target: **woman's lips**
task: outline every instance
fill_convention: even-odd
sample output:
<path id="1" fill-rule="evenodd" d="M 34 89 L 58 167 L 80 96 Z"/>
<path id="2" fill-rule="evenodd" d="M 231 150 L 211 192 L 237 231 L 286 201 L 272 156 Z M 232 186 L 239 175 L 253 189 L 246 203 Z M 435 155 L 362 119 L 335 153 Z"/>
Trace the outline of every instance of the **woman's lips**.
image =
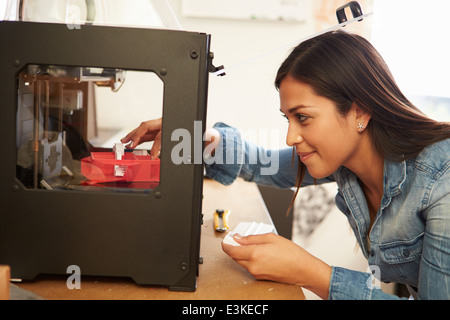
<path id="1" fill-rule="evenodd" d="M 305 163 L 307 161 L 313 157 L 316 153 L 317 152 L 310 152 L 308 153 L 298 153 L 299 156 L 301 161 Z"/>

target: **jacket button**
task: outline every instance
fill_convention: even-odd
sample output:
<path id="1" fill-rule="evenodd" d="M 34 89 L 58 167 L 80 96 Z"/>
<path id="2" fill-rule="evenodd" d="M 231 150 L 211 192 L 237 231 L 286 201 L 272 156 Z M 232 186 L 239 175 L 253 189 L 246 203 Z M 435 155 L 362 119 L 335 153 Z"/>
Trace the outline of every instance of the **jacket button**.
<path id="1" fill-rule="evenodd" d="M 404 249 L 403 252 L 404 257 L 408 258 L 410 255 L 410 251 L 408 249 Z"/>

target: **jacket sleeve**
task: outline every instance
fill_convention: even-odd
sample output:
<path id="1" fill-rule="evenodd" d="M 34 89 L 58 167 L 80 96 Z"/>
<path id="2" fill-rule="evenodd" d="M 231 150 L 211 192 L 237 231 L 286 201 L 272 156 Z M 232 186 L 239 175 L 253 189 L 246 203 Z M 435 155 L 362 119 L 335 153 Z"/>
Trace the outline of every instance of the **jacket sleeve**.
<path id="1" fill-rule="evenodd" d="M 377 286 L 374 277 L 369 273 L 360 272 L 338 267 L 333 267 L 330 283 L 329 292 L 329 300 L 407 300 L 407 299 L 385 293 Z"/>
<path id="2" fill-rule="evenodd" d="M 418 212 L 422 217 L 426 225 L 423 240 L 423 245 L 419 268 L 419 278 L 417 292 L 415 290 L 411 291 L 414 299 L 425 300 L 446 300 L 450 299 L 450 186 L 450 168 L 447 171 L 435 179 L 431 181 L 427 189 L 426 195 L 422 202 L 424 207 Z M 347 300 L 351 299 L 360 300 L 389 300 L 400 299 L 399 297 L 384 293 L 378 288 L 371 285 L 372 274 L 348 270 L 341 268 L 333 267 L 329 291 L 329 299 L 333 299 L 338 300 L 342 299 Z"/>
<path id="3" fill-rule="evenodd" d="M 298 158 L 295 154 L 293 148 L 289 148 L 269 150 L 258 146 L 242 138 L 239 130 L 222 123 L 219 123 L 214 126 L 219 132 L 221 136 L 221 140 L 219 145 L 215 150 L 214 156 L 205 159 L 206 169 L 206 175 L 211 178 L 225 185 L 230 185 L 238 178 L 242 178 L 246 181 L 268 186 L 280 188 L 290 188 L 295 187 L 297 178 L 298 166 Z M 318 182 L 313 179 L 308 173 L 303 180 L 303 186 L 333 181 L 333 178 L 325 179 Z"/>
<path id="4" fill-rule="evenodd" d="M 438 179 L 429 188 L 429 197 L 423 200 L 428 202 L 426 208 L 422 213 L 426 223 L 420 267 L 418 289 L 418 299 L 446 300 L 450 299 L 450 195 L 450 168 Z"/>

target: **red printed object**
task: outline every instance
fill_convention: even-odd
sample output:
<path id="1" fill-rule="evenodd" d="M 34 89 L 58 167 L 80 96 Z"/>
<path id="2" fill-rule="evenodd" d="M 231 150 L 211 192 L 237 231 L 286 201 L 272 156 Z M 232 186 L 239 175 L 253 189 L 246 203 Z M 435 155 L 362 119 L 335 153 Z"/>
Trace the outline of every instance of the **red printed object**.
<path id="1" fill-rule="evenodd" d="M 160 182 L 160 159 L 152 160 L 150 155 L 138 155 L 128 152 L 124 153 L 122 160 L 116 160 L 114 152 L 93 152 L 90 157 L 83 158 L 81 161 L 81 173 L 89 180 L 97 183 L 112 182 Z"/>

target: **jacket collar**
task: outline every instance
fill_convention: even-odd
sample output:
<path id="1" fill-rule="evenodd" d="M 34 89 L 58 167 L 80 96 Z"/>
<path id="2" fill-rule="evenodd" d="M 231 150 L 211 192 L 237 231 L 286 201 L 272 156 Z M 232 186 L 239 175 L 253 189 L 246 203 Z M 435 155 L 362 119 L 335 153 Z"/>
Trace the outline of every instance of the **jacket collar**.
<path id="1" fill-rule="evenodd" d="M 403 190 L 403 186 L 406 180 L 406 161 L 398 162 L 386 160 L 384 162 L 384 195 L 395 196 Z M 346 185 L 352 181 L 356 182 L 357 178 L 355 174 L 351 171 L 345 167 L 341 167 L 337 172 L 337 175 L 335 175 L 336 181 L 341 184 L 341 186 L 345 188 Z"/>
<path id="2" fill-rule="evenodd" d="M 384 173 L 384 191 L 385 195 L 390 196 L 394 196 L 402 192 L 403 187 L 406 180 L 407 173 L 406 172 L 406 161 L 399 162 L 395 162 L 387 160 L 385 160 Z"/>

